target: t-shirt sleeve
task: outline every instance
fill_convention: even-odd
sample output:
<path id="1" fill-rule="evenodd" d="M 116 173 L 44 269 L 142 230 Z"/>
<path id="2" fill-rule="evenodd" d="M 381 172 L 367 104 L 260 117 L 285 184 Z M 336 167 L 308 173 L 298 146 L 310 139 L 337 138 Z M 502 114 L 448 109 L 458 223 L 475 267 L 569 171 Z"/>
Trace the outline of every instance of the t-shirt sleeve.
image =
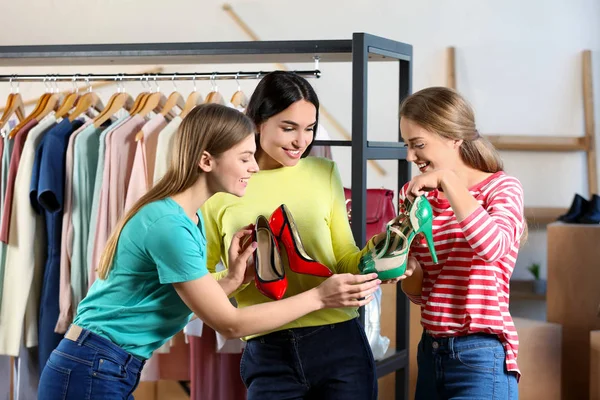
<path id="1" fill-rule="evenodd" d="M 199 232 L 193 232 L 199 229 L 181 217 L 174 215 L 161 217 L 148 228 L 144 244 L 146 251 L 156 264 L 160 282 L 164 284 L 182 282 L 198 279 L 208 273 L 206 266 L 206 244 L 202 239 Z"/>
<path id="2" fill-rule="evenodd" d="M 62 210 L 63 204 L 64 176 L 64 167 L 65 161 L 62 152 L 57 148 L 61 145 L 55 137 L 50 135 L 46 138 L 41 159 L 40 166 L 38 189 L 38 202 L 43 208 L 50 212 L 57 212 Z"/>
<path id="3" fill-rule="evenodd" d="M 31 178 L 30 191 L 30 203 L 32 207 L 36 213 L 41 214 L 42 209 L 38 201 L 38 187 L 40 176 L 40 166 L 44 143 L 43 138 L 38 145 L 36 149 L 34 161 Z"/>

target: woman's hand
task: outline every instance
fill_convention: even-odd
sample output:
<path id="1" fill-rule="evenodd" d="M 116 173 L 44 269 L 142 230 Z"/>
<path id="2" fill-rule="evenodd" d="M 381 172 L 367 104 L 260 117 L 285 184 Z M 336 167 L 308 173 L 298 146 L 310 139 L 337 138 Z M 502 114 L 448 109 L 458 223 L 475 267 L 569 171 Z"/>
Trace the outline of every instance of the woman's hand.
<path id="1" fill-rule="evenodd" d="M 232 239 L 228 254 L 229 259 L 228 268 L 228 278 L 238 281 L 240 284 L 249 282 L 253 277 L 252 268 L 247 268 L 250 263 L 251 257 L 257 246 L 257 243 L 252 241 L 253 224 L 251 224 L 242 228 L 235 233 Z"/>
<path id="2" fill-rule="evenodd" d="M 420 175 L 415 176 L 410 182 L 407 189 L 407 196 L 411 202 L 417 197 L 421 196 L 426 192 L 434 190 L 440 188 L 442 184 L 443 177 L 449 172 L 446 170 L 434 170 Z"/>
<path id="3" fill-rule="evenodd" d="M 377 274 L 357 275 L 346 273 L 344 274 L 337 274 L 330 277 L 322 283 L 316 289 L 323 308 L 359 307 L 367 304 L 373 300 L 372 294 L 379 288 L 381 281 L 377 278 Z"/>
<path id="4" fill-rule="evenodd" d="M 405 273 L 399 277 L 392 279 L 386 280 L 381 283 L 386 284 L 394 284 L 398 282 L 406 279 L 412 276 L 416 269 L 421 267 L 418 261 L 413 257 L 409 257 L 407 261 L 407 264 Z"/>

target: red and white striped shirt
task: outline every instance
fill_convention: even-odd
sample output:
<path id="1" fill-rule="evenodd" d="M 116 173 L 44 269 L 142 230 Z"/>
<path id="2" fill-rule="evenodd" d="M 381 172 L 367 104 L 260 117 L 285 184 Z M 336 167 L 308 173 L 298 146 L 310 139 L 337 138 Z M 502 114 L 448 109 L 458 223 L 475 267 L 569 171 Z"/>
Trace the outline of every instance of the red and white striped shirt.
<path id="1" fill-rule="evenodd" d="M 509 283 L 517 258 L 520 239 L 524 229 L 523 204 L 523 190 L 519 181 L 501 171 L 494 174 L 469 190 L 481 206 L 465 219 L 458 222 L 448 200 L 435 190 L 426 194 L 434 213 L 433 234 L 438 264 L 434 264 L 427 248 L 414 242 L 409 253 L 419 261 L 424 273 L 421 297 L 410 299 L 421 306 L 421 324 L 430 335 L 447 337 L 476 333 L 497 334 L 505 348 L 507 370 L 521 375 L 517 365 L 518 337 L 509 309 Z M 408 183 L 400 191 L 400 199 L 404 200 Z"/>

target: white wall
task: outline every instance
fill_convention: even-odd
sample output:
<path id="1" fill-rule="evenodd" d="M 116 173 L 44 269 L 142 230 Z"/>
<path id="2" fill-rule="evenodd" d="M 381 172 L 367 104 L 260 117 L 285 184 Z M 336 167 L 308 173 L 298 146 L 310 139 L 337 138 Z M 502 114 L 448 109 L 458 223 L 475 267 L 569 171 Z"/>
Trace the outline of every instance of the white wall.
<path id="1" fill-rule="evenodd" d="M 598 52 L 600 43 L 600 4 L 592 0 L 542 0 L 497 2 L 477 0 L 444 1 L 372 0 L 289 1 L 240 0 L 230 2 L 241 16 L 263 40 L 350 38 L 352 32 L 362 31 L 413 44 L 415 57 L 413 89 L 445 84 L 445 47 L 457 47 L 457 86 L 473 103 L 481 132 L 492 134 L 583 135 L 583 114 L 581 86 L 581 50 L 588 49 Z M 216 1 L 98 0 L 20 0 L 3 3 L 3 22 L 0 37 L 0 45 L 88 43 L 194 41 L 235 41 L 248 39 L 221 8 L 222 3 Z M 523 181 L 528 206 L 568 206 L 575 192 L 587 194 L 585 160 L 582 154 L 565 154 L 503 153 L 507 171 Z M 397 74 L 394 66 L 387 64 L 372 67 L 369 95 L 369 140 L 394 140 L 397 136 Z M 350 66 L 338 64 L 321 64 L 324 78 L 313 82 L 325 107 L 349 130 L 351 121 Z M 522 250 L 515 273 L 515 278 L 529 278 L 524 266 L 534 261 L 546 263 L 545 232 L 531 232 L 529 240 Z M 147 67 L 129 66 L 125 67 L 29 68 L 0 68 L 0 73 L 22 73 L 27 71 L 62 72 L 138 71 Z M 369 186 L 374 187 L 394 187 L 396 176 L 393 162 L 383 162 L 390 174 L 383 178 L 369 168 Z M 166 66 L 165 71 L 236 70 L 242 68 L 274 68 L 268 64 L 263 66 Z M 336 149 L 334 155 L 340 166 L 346 185 L 350 184 L 349 149 Z M 22 84 L 21 89 L 27 99 L 44 88 L 41 84 Z M 599 95 L 600 59 L 595 54 L 595 88 Z M 235 85 L 232 81 L 219 85 L 224 94 L 233 93 Z M 141 89 L 140 84 L 128 84 L 128 90 L 133 93 Z M 0 85 L 0 98 L 4 98 L 9 85 Z M 255 83 L 243 81 L 242 86 L 250 92 Z M 201 82 L 199 89 L 207 93 L 211 85 Z M 342 136 L 330 126 L 329 133 L 337 139 Z M 180 89 L 189 90 L 191 85 L 182 82 Z M 170 84 L 162 84 L 163 91 L 171 90 Z M 291 67 L 311 67 L 310 63 Z M 107 99 L 111 89 L 103 92 Z"/>

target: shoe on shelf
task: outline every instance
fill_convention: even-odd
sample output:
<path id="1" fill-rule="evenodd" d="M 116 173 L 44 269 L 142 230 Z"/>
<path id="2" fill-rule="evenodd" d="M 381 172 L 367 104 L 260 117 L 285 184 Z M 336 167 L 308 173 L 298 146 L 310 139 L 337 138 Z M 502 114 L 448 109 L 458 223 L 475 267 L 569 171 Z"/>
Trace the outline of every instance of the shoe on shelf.
<path id="1" fill-rule="evenodd" d="M 587 212 L 590 202 L 579 194 L 575 194 L 568 212 L 560 216 L 559 216 L 558 220 L 567 223 L 578 223 L 581 216 Z"/>
<path id="2" fill-rule="evenodd" d="M 280 256 L 278 245 L 271 230 L 267 219 L 262 215 L 257 218 L 253 232 L 253 238 L 258 245 L 253 255 L 254 259 L 255 273 L 255 284 L 258 290 L 264 295 L 274 300 L 280 300 L 286 292 L 287 286 L 287 280 L 283 263 Z"/>
<path id="3" fill-rule="evenodd" d="M 328 277 L 333 275 L 332 271 L 326 266 L 312 259 L 305 250 L 303 245 L 295 222 L 291 213 L 285 204 L 281 204 L 273 213 L 270 218 L 269 222 L 272 232 L 283 245 L 286 251 L 290 269 L 296 273 L 313 275 L 321 277 Z"/>
<path id="4" fill-rule="evenodd" d="M 420 233 L 424 235 L 434 264 L 438 262 L 434 246 L 432 230 L 433 212 L 429 203 L 425 196 L 419 196 L 412 203 L 405 199 L 405 207 L 406 211 L 387 224 L 385 239 L 376 244 L 373 248 L 362 257 L 358 268 L 362 274 L 377 273 L 379 279 L 384 280 L 393 279 L 401 276 L 405 273 L 408 259 L 409 249 L 414 238 Z"/>
<path id="5" fill-rule="evenodd" d="M 594 194 L 591 199 L 588 203 L 585 210 L 578 219 L 578 222 L 584 224 L 600 224 L 600 195 Z"/>

